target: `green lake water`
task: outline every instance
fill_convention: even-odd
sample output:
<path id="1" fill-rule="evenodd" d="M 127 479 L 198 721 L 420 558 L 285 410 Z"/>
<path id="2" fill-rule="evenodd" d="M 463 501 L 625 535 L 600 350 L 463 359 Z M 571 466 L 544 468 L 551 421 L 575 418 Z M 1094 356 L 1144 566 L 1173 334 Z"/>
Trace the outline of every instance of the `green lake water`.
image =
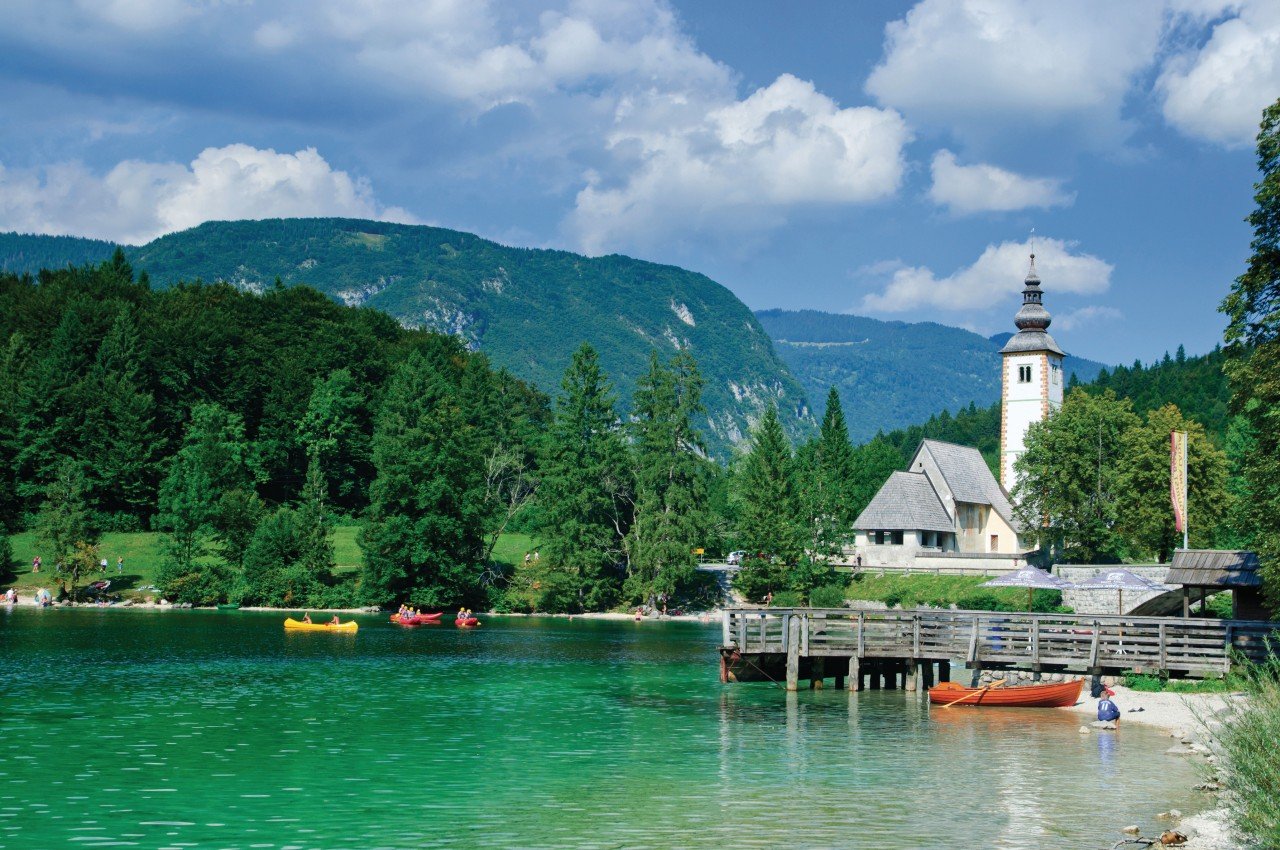
<path id="1" fill-rule="evenodd" d="M 491 619 L 472 632 L 445 626 L 405 630 L 369 615 L 356 635 L 284 632 L 279 613 L 18 609 L 0 611 L 0 848 L 413 848 L 867 847 L 1109 848 L 1129 822 L 1153 830 L 1156 811 L 1205 805 L 1189 788 L 1199 781 L 1191 764 L 1166 754 L 1169 738 L 1132 725 L 1114 733 L 1081 735 L 1079 717 L 1062 711 L 930 710 L 921 695 L 898 692 L 784 692 L 770 685 L 721 685 L 717 678 L 718 626 L 553 619 Z"/>

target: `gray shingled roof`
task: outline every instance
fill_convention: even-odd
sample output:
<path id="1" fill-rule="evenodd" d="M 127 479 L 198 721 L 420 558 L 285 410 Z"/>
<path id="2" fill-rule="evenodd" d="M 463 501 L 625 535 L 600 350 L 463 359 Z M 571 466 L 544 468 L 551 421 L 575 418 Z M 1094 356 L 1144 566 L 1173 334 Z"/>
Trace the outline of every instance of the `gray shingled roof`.
<path id="1" fill-rule="evenodd" d="M 1176 585 L 1235 587 L 1257 587 L 1263 583 L 1257 572 L 1259 563 L 1256 553 L 1240 550 L 1175 550 L 1165 584 Z"/>
<path id="2" fill-rule="evenodd" d="M 1020 529 L 1007 494 L 996 479 L 980 453 L 976 448 L 925 438 L 917 452 L 927 449 L 934 459 L 954 499 L 958 502 L 989 505 L 1016 530 Z"/>
<path id="3" fill-rule="evenodd" d="M 926 476 L 922 473 L 895 471 L 854 523 L 854 528 L 861 530 L 911 530 L 954 531 L 954 524 Z"/>
<path id="4" fill-rule="evenodd" d="M 1001 354 L 1040 351 L 1050 351 L 1064 357 L 1066 355 L 1049 333 L 1038 330 L 1021 330 L 1010 338 L 1001 350 Z"/>

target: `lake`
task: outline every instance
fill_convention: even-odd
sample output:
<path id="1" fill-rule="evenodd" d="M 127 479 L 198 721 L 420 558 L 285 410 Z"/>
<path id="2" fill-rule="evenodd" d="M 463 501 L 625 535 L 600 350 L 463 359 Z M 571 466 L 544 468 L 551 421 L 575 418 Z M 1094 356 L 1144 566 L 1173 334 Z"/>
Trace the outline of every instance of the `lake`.
<path id="1" fill-rule="evenodd" d="M 1199 781 L 1192 764 L 1164 754 L 1169 738 L 1139 727 L 1082 736 L 1079 718 L 1066 712 L 958 708 L 931 712 L 922 695 L 895 691 L 786 693 L 771 685 L 722 685 L 717 678 L 718 625 L 497 617 L 468 632 L 448 625 L 405 630 L 368 615 L 355 635 L 284 632 L 281 613 L 38 609 L 0 610 L 0 848 L 368 848 L 451 847 L 590 848 L 871 847 L 1110 848 L 1130 822 L 1153 829 L 1156 811 L 1206 805 L 1189 787 Z"/>

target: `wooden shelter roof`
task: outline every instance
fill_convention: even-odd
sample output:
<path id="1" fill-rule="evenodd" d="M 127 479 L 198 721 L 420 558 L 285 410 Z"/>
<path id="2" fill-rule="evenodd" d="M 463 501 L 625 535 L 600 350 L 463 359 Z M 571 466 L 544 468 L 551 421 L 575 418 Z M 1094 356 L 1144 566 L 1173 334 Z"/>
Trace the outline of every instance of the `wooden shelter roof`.
<path id="1" fill-rule="evenodd" d="M 1258 573 L 1258 558 L 1255 553 L 1242 550 L 1176 550 L 1173 557 L 1171 568 L 1165 580 L 1165 584 L 1174 585 L 1211 587 L 1258 587 L 1263 583 Z"/>

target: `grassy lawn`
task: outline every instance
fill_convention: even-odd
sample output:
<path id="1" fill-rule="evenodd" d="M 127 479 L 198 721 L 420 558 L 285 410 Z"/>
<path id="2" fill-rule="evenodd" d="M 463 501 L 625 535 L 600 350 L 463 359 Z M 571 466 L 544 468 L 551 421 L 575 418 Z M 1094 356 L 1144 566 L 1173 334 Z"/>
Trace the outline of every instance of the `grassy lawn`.
<path id="1" fill-rule="evenodd" d="M 537 545 L 531 535 L 514 533 L 501 535 L 492 555 L 493 560 L 499 563 L 510 565 L 515 565 L 523 563 L 524 555 L 533 551 Z"/>
<path id="2" fill-rule="evenodd" d="M 940 575 L 888 573 L 881 575 L 865 572 L 854 577 L 848 588 L 848 598 L 861 600 L 878 601 L 909 608 L 922 604 L 945 608 L 953 604 L 960 605 L 962 599 L 979 595 L 990 596 L 1016 610 L 1026 610 L 1027 590 L 1016 588 L 983 588 L 979 586 L 989 577 L 977 576 L 946 576 Z"/>
<path id="3" fill-rule="evenodd" d="M 99 543 L 101 556 L 108 559 L 109 568 L 105 577 L 113 581 L 113 590 L 130 591 L 153 585 L 155 572 L 162 559 L 160 534 L 152 532 L 104 534 Z M 14 551 L 13 580 L 9 582 L 7 573 L 0 569 L 0 590 L 12 584 L 24 596 L 29 596 L 38 586 L 57 590 L 53 577 L 53 566 L 47 559 L 40 574 L 30 573 L 32 559 L 39 551 L 32 531 L 10 536 Z M 355 572 L 362 564 L 362 554 L 356 541 L 358 529 L 356 525 L 336 526 L 332 536 L 337 572 Z M 523 561 L 524 554 L 534 548 L 533 538 L 524 534 L 501 535 L 494 552 L 494 559 L 499 562 L 514 565 Z M 116 574 L 116 559 L 124 557 L 123 573 Z"/>

